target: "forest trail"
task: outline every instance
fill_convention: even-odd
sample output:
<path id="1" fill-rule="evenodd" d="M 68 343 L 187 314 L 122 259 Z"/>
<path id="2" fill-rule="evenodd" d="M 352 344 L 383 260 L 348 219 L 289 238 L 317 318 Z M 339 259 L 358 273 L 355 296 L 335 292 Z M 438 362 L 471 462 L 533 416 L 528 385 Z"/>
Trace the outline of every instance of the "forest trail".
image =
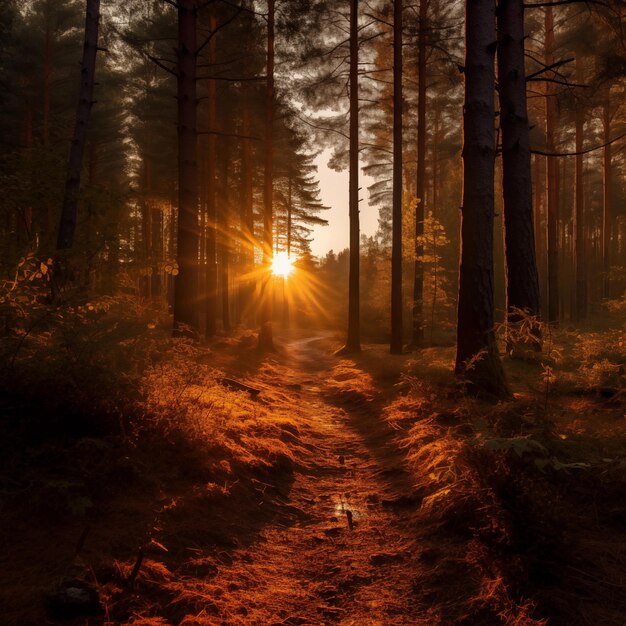
<path id="1" fill-rule="evenodd" d="M 221 567 L 210 587 L 222 590 L 216 608 L 222 619 L 228 614 L 228 624 L 409 624 L 428 623 L 427 617 L 418 605 L 414 585 L 417 566 L 416 531 L 411 511 L 410 485 L 397 452 L 390 446 L 389 435 L 374 426 L 380 407 L 376 396 L 352 395 L 345 402 L 338 398 L 337 387 L 331 383 L 331 370 L 339 361 L 320 348 L 320 336 L 289 341 L 286 346 L 289 357 L 286 366 L 278 366 L 281 380 L 275 380 L 276 370 L 269 376 L 260 371 L 253 381 L 263 389 L 284 388 L 278 411 L 290 413 L 299 426 L 294 434 L 301 452 L 294 482 L 287 494 L 282 494 L 284 514 L 263 528 L 254 542 L 230 554 L 233 562 Z"/>

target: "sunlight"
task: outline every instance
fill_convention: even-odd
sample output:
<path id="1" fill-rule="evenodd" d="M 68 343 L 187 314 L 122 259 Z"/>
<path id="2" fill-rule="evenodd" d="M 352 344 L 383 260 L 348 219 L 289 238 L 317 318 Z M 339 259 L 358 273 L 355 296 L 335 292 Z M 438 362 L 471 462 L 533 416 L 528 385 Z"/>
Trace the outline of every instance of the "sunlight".
<path id="1" fill-rule="evenodd" d="M 287 252 L 279 252 L 273 257 L 272 264 L 272 275 L 279 276 L 286 278 L 290 275 L 294 268 L 294 263 L 295 259 L 287 255 Z"/>

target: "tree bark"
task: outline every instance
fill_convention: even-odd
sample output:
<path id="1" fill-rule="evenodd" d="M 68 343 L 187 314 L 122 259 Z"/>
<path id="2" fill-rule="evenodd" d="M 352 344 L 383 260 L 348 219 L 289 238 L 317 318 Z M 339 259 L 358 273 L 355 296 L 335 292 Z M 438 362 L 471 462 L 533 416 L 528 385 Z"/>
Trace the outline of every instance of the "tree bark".
<path id="1" fill-rule="evenodd" d="M 85 149 L 87 132 L 93 100 L 93 95 L 95 80 L 95 70 L 98 42 L 98 37 L 100 6 L 100 0 L 87 0 L 83 56 L 81 66 L 81 81 L 73 136 L 68 163 L 68 169 L 58 234 L 57 245 L 57 250 L 67 250 L 73 247 L 77 219 L 78 199 L 83 159 Z"/>
<path id="2" fill-rule="evenodd" d="M 143 258 L 140 259 L 140 264 L 146 268 L 151 264 L 152 256 L 152 222 L 151 190 L 152 184 L 151 169 L 151 165 L 148 158 L 144 154 L 143 159 L 144 176 L 143 177 L 143 196 L 141 206 L 141 230 L 143 249 Z M 151 294 L 151 280 L 147 273 L 141 280 L 141 291 L 143 297 L 149 298 Z"/>
<path id="3" fill-rule="evenodd" d="M 227 333 L 231 331 L 230 303 L 230 215 L 229 183 L 228 173 L 231 166 L 230 159 L 230 146 L 228 137 L 222 137 L 222 143 L 223 147 L 222 154 L 222 173 L 220 201 L 220 225 L 219 229 L 221 245 L 221 285 L 222 307 L 222 322 L 223 330 Z"/>
<path id="4" fill-rule="evenodd" d="M 535 244 L 531 166 L 531 157 L 524 57 L 524 13 L 523 0 L 499 0 L 497 18 L 499 40 L 498 49 L 498 78 L 500 109 L 500 121 L 502 137 L 502 179 L 504 210 L 507 301 L 507 323 L 516 325 L 521 322 L 519 310 L 537 318 L 540 313 L 540 299 Z"/>
<path id="5" fill-rule="evenodd" d="M 543 192 L 542 186 L 545 166 L 542 162 L 543 156 L 539 155 L 534 155 L 533 160 L 534 169 L 533 174 L 533 184 L 534 188 L 533 195 L 535 243 L 540 296 L 540 310 L 542 317 L 547 318 L 546 299 L 547 294 L 546 273 L 545 233 L 542 229 L 544 211 Z"/>
<path id="6" fill-rule="evenodd" d="M 46 12 L 46 28 L 44 44 L 43 61 L 43 121 L 42 136 L 44 152 L 47 159 L 50 146 L 50 113 L 51 91 L 52 64 L 53 42 L 49 16 Z M 48 253 L 54 249 L 55 221 L 53 202 L 46 198 L 45 203 L 46 220 L 45 227 L 45 234 L 42 241 L 43 245 Z"/>
<path id="7" fill-rule="evenodd" d="M 508 393 L 498 353 L 494 331 L 493 253 L 495 130 L 494 88 L 495 84 L 494 57 L 496 46 L 495 17 L 495 0 L 466 0 L 465 94 L 463 128 L 463 194 L 457 340 L 456 371 L 470 386 L 472 390 L 501 397 Z"/>
<path id="8" fill-rule="evenodd" d="M 441 112 L 438 106 L 435 108 L 434 123 L 434 128 L 432 144 L 432 204 L 431 211 L 433 218 L 437 217 L 439 198 L 439 153 L 440 131 L 440 124 Z"/>
<path id="9" fill-rule="evenodd" d="M 242 133 L 245 137 L 242 141 L 242 165 L 241 169 L 242 187 L 242 209 L 243 215 L 242 226 L 243 238 L 242 245 L 244 278 L 243 276 L 241 309 L 244 316 L 250 313 L 255 286 L 253 274 L 254 268 L 254 254 L 255 246 L 253 200 L 253 181 L 252 158 L 251 140 L 247 138 L 250 133 L 250 104 L 248 99 L 244 99 L 242 117 Z"/>
<path id="10" fill-rule="evenodd" d="M 97 252 L 94 245 L 95 225 L 95 211 L 92 200 L 87 202 L 86 210 L 87 216 L 85 234 L 85 288 L 88 290 L 92 289 L 95 285 L 96 268 L 95 263 Z M 98 153 L 96 144 L 90 140 L 88 148 L 88 178 L 87 185 L 93 189 L 96 183 L 98 160 Z"/>
<path id="11" fill-rule="evenodd" d="M 178 213 L 177 244 L 178 274 L 175 281 L 174 302 L 174 333 L 178 335 L 198 332 L 198 310 L 196 304 L 198 285 L 198 187 L 197 164 L 197 134 L 196 53 L 197 49 L 196 28 L 196 0 L 178 0 L 178 69 L 177 73 L 178 91 Z"/>
<path id="12" fill-rule="evenodd" d="M 559 261 L 558 238 L 559 193 L 558 186 L 558 162 L 556 157 L 546 157 L 547 232 L 548 322 L 556 322 L 559 318 Z M 546 151 L 550 153 L 555 152 L 555 144 L 558 110 L 555 90 L 551 83 L 546 83 Z M 549 6 L 545 10 L 545 64 L 549 66 L 554 62 L 554 48 L 555 44 L 553 8 Z"/>
<path id="13" fill-rule="evenodd" d="M 52 46 L 52 40 L 51 29 L 48 21 L 49 17 L 46 14 L 46 28 L 44 44 L 43 65 L 43 126 L 42 130 L 43 142 L 43 146 L 46 151 L 49 149 L 49 141 L 50 137 L 49 130 L 50 105 L 51 87 Z"/>
<path id="14" fill-rule="evenodd" d="M 587 278 L 585 224 L 584 205 L 583 160 L 583 154 L 577 154 L 575 158 L 575 174 L 574 179 L 575 185 L 574 236 L 575 240 L 574 251 L 575 301 L 575 319 L 580 320 L 586 318 L 587 302 Z M 583 102 L 577 102 L 575 114 L 575 151 L 579 153 L 583 149 L 584 115 Z M 582 75 L 582 60 L 579 54 L 576 60 L 577 79 L 581 83 Z"/>
<path id="15" fill-rule="evenodd" d="M 394 33 L 393 54 L 394 58 L 393 71 L 394 90 L 393 101 L 393 189 L 392 212 L 392 256 L 391 289 L 391 332 L 390 353 L 395 354 L 401 354 L 403 350 L 403 328 L 402 275 L 402 197 L 403 193 L 402 182 L 403 169 L 402 160 L 402 106 L 403 102 L 402 91 L 402 0 L 394 0 Z"/>
<path id="16" fill-rule="evenodd" d="M 423 293 L 424 268 L 423 263 L 424 248 L 423 244 L 426 191 L 426 97 L 427 93 L 426 74 L 426 56 L 427 48 L 426 25 L 429 0 L 420 0 L 419 13 L 418 54 L 418 109 L 417 132 L 417 165 L 416 188 L 417 203 L 415 211 L 415 249 L 412 316 L 412 347 L 418 347 L 424 344 Z"/>
<path id="17" fill-rule="evenodd" d="M 611 112 L 610 89 L 609 87 L 603 109 L 603 127 L 604 141 L 605 145 L 603 155 L 603 206 L 602 229 L 602 242 L 603 298 L 609 298 L 611 294 L 610 285 L 611 245 L 611 223 L 612 213 L 611 206 L 612 160 L 612 147 L 610 143 L 611 123 Z"/>
<path id="18" fill-rule="evenodd" d="M 273 255 L 273 158 L 275 99 L 274 74 L 275 15 L 275 0 L 268 0 L 267 33 L 267 71 L 265 119 L 265 141 L 264 186 L 263 237 L 263 255 L 264 273 L 261 300 L 261 325 L 258 342 L 260 350 L 273 350 L 273 334 L 271 318 L 272 303 L 271 284 L 271 267 Z"/>
<path id="19" fill-rule="evenodd" d="M 358 0 L 350 0 L 350 83 L 349 95 L 350 99 L 349 166 L 349 239 L 350 245 L 349 274 L 348 331 L 344 352 L 361 352 L 360 333 L 360 243 L 359 200 L 358 196 L 359 190 L 359 120 L 358 49 L 358 11 L 359 5 Z"/>
<path id="20" fill-rule="evenodd" d="M 155 205 L 152 209 L 151 229 L 152 239 L 151 247 L 152 259 L 151 289 L 152 299 L 160 299 L 162 295 L 162 275 L 160 267 L 163 260 L 163 216 L 162 209 Z"/>
<path id="21" fill-rule="evenodd" d="M 218 275 L 216 241 L 217 233 L 216 229 L 217 215 L 215 186 L 216 182 L 216 135 L 209 133 L 207 137 L 206 204 L 207 209 L 206 256 L 207 256 L 205 282 L 205 337 L 210 338 L 215 336 L 217 328 L 217 297 Z M 217 105 L 216 88 L 216 80 L 208 80 L 208 131 L 216 130 Z M 208 64 L 215 64 L 217 39 L 216 30 L 218 26 L 217 17 L 213 14 L 210 19 L 210 28 L 213 35 L 209 43 Z"/>

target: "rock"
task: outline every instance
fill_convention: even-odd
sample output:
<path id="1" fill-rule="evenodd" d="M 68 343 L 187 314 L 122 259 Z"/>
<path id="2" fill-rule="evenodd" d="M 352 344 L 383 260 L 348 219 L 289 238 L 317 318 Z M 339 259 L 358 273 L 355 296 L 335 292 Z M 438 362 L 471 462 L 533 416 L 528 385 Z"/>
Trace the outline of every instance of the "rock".
<path id="1" fill-rule="evenodd" d="M 57 589 L 48 596 L 48 606 L 51 613 L 57 618 L 70 618 L 85 615 L 94 615 L 101 614 L 103 611 L 98 591 L 91 585 L 85 581 L 80 579 L 71 579 L 60 584 Z"/>

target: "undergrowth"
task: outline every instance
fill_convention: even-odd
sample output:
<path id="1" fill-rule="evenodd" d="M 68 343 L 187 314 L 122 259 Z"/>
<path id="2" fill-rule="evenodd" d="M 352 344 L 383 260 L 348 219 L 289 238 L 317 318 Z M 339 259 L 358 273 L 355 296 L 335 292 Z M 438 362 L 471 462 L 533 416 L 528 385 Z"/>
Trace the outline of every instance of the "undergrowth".
<path id="1" fill-rule="evenodd" d="M 471 567 L 480 583 L 472 590 L 463 590 L 465 601 L 451 601 L 450 618 L 454 623 L 553 624 L 622 624 L 626 608 L 621 590 L 625 574 L 623 532 L 624 509 L 618 494 L 626 489 L 625 432 L 618 420 L 623 420 L 624 360 L 626 355 L 622 330 L 590 333 L 553 332 L 551 354 L 533 356 L 528 366 L 513 361 L 507 368 L 517 390 L 514 399 L 494 405 L 460 396 L 449 384 L 435 384 L 424 375 L 425 364 L 403 376 L 409 393 L 386 407 L 385 418 L 397 430 L 422 501 L 421 512 L 425 523 L 432 525 L 439 545 L 450 541 L 462 555 L 461 560 L 446 559 L 424 575 L 429 579 L 436 569 L 452 575 L 462 567 Z M 550 385 L 545 386 L 546 367 L 550 367 Z M 544 402 L 542 395 L 549 394 L 550 403 Z"/>
<path id="2" fill-rule="evenodd" d="M 166 585 L 146 583 L 162 572 L 193 567 L 201 554 L 188 550 L 232 543 L 237 535 L 251 534 L 260 520 L 272 514 L 271 506 L 259 511 L 257 492 L 260 484 L 288 485 L 296 462 L 285 438 L 297 439 L 297 426 L 280 417 L 268 419 L 268 409 L 245 393 L 230 390 L 221 385 L 231 354 L 186 340 L 170 338 L 167 316 L 132 294 L 70 302 L 61 307 L 46 303 L 45 284 L 35 285 L 35 278 L 16 291 L 32 305 L 25 309 L 13 291 L 3 302 L 6 318 L 0 346 L 0 524 L 12 543 L 2 548 L 0 559 L 4 563 L 0 597 L 5 623 L 40 624 L 46 619 L 44 601 L 63 580 L 79 577 L 98 590 L 108 616 L 125 624 L 150 604 L 148 596 L 158 592 L 165 607 L 171 602 L 190 610 L 190 600 L 172 596 Z M 127 582 L 135 564 L 140 563 L 136 584 Z M 234 341 L 225 344 L 243 352 L 254 349 Z M 49 532 L 56 537 L 51 545 Z"/>

